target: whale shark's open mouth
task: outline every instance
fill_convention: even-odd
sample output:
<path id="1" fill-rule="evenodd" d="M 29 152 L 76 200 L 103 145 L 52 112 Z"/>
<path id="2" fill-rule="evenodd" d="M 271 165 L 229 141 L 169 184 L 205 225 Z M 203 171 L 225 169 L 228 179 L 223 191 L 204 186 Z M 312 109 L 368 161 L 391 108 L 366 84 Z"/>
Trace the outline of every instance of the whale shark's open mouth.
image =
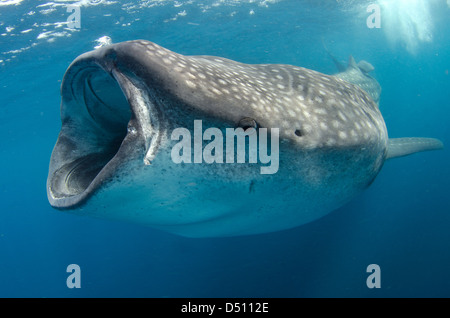
<path id="1" fill-rule="evenodd" d="M 89 187 L 95 188 L 98 183 L 103 181 L 108 177 L 106 173 L 102 173 L 108 165 L 114 166 L 113 159 L 118 153 L 127 135 L 127 127 L 132 116 L 132 112 L 129 104 L 117 81 L 102 68 L 96 65 L 86 67 L 76 68 L 69 77 L 71 82 L 63 86 L 63 104 L 61 109 L 62 127 L 58 140 L 52 155 L 48 184 L 49 198 L 54 206 L 62 208 L 72 206 L 82 202 Z"/>

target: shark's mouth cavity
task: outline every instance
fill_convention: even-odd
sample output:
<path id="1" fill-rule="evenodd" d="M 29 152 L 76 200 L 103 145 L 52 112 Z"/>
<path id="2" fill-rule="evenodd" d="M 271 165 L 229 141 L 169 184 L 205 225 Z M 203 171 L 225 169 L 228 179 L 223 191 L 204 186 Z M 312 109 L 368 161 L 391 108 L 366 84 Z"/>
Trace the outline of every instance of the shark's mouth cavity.
<path id="1" fill-rule="evenodd" d="M 84 66 L 72 68 L 71 72 L 66 74 L 62 89 L 62 106 L 61 110 L 62 126 L 58 141 L 53 151 L 47 188 L 50 201 L 53 206 L 64 208 L 76 206 L 80 203 L 103 181 L 108 178 L 115 166 L 114 159 L 118 154 L 127 136 L 127 128 L 132 117 L 132 110 L 118 82 L 113 76 L 97 65 Z"/>

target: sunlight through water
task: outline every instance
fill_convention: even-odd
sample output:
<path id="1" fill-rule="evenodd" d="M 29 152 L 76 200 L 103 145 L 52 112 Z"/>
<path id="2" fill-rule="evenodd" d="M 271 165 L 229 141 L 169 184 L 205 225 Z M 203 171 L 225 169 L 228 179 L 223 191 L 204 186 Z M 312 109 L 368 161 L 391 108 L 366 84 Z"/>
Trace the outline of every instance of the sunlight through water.
<path id="1" fill-rule="evenodd" d="M 430 12 L 430 5 L 434 1 L 430 0 L 379 0 L 382 14 L 382 27 L 391 45 L 399 44 L 405 47 L 407 51 L 413 54 L 417 53 L 420 44 L 433 42 L 433 23 L 432 16 Z"/>

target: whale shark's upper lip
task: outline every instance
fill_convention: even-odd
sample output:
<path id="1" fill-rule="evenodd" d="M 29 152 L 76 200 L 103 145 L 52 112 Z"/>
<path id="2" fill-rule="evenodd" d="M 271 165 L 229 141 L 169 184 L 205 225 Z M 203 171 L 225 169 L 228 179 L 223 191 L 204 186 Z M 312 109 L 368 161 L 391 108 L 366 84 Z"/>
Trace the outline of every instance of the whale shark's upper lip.
<path id="1" fill-rule="evenodd" d="M 92 52 L 88 55 L 83 55 L 76 59 L 66 73 L 62 86 L 62 100 L 61 109 L 62 127 L 51 158 L 47 188 L 48 197 L 52 206 L 59 208 L 74 208 L 84 203 L 89 197 L 115 174 L 122 164 L 134 156 L 142 158 L 145 164 L 150 164 L 157 151 L 159 139 L 160 114 L 151 98 L 147 87 L 132 76 L 123 74 L 107 58 L 96 52 Z"/>

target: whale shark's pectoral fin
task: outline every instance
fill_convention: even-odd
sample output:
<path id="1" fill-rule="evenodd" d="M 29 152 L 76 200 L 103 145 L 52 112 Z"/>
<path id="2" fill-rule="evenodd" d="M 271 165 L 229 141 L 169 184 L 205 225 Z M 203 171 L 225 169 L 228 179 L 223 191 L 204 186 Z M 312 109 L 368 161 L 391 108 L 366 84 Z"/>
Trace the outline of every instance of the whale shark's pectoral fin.
<path id="1" fill-rule="evenodd" d="M 337 58 L 332 54 L 331 53 L 328 49 L 323 39 L 322 38 L 322 43 L 324 48 L 328 55 L 331 59 L 335 65 L 339 73 L 340 72 L 345 72 L 347 68 L 344 64 L 337 60 Z"/>
<path id="2" fill-rule="evenodd" d="M 443 149 L 443 144 L 440 140 L 432 138 L 395 138 L 393 139 L 389 139 L 388 150 L 386 159 L 389 159 L 409 155 L 418 152 Z"/>

